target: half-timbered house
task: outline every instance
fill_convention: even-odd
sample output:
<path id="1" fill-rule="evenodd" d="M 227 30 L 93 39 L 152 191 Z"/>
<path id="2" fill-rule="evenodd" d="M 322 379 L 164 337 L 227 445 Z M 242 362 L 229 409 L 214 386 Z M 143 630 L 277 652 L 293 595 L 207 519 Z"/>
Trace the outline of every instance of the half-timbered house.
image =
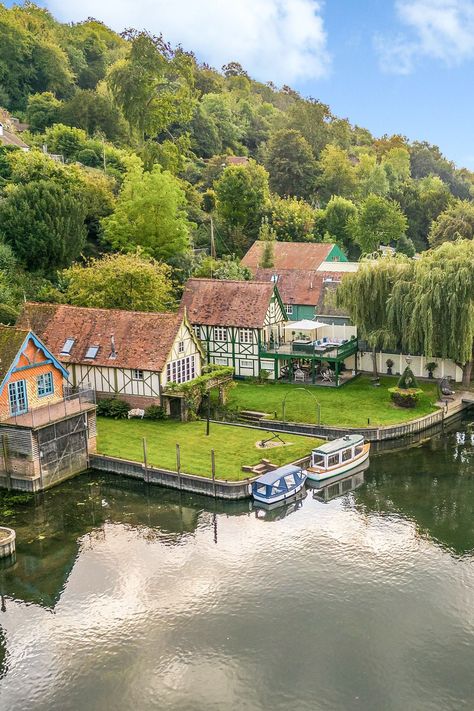
<path id="1" fill-rule="evenodd" d="M 254 281 L 242 281 L 199 279 L 189 279 L 186 285 L 182 299 L 182 311 L 186 310 L 187 316 L 203 346 L 208 362 L 218 365 L 234 367 L 235 376 L 248 377 L 255 377 L 263 370 L 268 370 L 272 379 L 275 374 L 274 360 L 260 356 L 266 344 L 279 343 L 283 336 L 283 328 L 286 317 L 285 310 L 276 286 L 271 283 L 262 283 Z"/>
<path id="2" fill-rule="evenodd" d="M 151 313 L 78 307 L 62 305 L 27 303 L 20 317 L 20 323 L 31 325 L 58 359 L 68 368 L 71 385 L 75 387 L 92 387 L 100 398 L 115 396 L 125 400 L 134 408 L 144 408 L 152 404 L 163 406 L 169 414 L 181 415 L 181 404 L 174 395 L 165 393 L 167 384 L 188 382 L 201 374 L 202 349 L 184 313 Z"/>

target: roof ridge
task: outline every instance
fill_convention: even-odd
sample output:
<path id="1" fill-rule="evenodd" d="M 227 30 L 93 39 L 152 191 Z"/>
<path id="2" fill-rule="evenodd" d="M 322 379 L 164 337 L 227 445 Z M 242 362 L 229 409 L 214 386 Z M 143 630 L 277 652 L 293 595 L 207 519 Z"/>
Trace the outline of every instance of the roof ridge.
<path id="1" fill-rule="evenodd" d="M 135 314 L 149 316 L 175 316 L 179 315 L 179 311 L 168 312 L 164 311 L 163 312 L 155 311 L 143 311 L 127 309 L 96 307 L 91 307 L 79 306 L 68 304 L 45 302 L 37 302 L 31 301 L 25 303 L 25 306 L 55 307 L 55 309 L 63 308 L 79 310 L 85 310 L 91 312 L 121 313 Z"/>

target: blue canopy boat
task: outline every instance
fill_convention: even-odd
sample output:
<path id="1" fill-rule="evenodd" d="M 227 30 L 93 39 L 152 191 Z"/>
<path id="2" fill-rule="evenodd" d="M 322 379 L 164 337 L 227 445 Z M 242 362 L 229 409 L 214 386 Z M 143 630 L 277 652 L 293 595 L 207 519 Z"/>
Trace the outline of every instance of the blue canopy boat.
<path id="1" fill-rule="evenodd" d="M 307 477 L 307 473 L 298 466 L 290 464 L 267 473 L 259 477 L 252 485 L 252 495 L 255 501 L 267 504 L 271 504 L 288 499 L 298 493 L 303 487 Z"/>

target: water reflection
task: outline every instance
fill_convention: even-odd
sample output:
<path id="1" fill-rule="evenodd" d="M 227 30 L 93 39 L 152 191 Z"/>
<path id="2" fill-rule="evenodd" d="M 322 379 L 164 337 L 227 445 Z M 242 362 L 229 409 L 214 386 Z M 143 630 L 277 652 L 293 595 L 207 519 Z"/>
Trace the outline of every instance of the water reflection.
<path id="1" fill-rule="evenodd" d="M 1 591 L 6 597 L 6 611 L 0 614 L 0 706 L 11 711 L 95 711 L 158 708 L 162 711 L 196 711 L 227 708 L 274 711 L 328 709 L 451 710 L 474 707 L 474 612 L 473 447 L 468 426 L 407 451 L 374 456 L 364 482 L 346 491 L 327 491 L 322 500 L 309 495 L 281 509 L 256 513 L 250 501 L 226 503 L 166 490 L 112 477 L 84 476 L 43 494 L 34 504 L 19 507 L 11 524 L 17 530 L 17 560 L 13 567 L 0 572 Z"/>

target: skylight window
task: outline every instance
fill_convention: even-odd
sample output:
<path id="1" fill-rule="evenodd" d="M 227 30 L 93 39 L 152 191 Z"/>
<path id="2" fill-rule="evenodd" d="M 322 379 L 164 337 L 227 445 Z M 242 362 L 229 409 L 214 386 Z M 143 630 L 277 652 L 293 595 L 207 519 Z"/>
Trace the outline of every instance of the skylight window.
<path id="1" fill-rule="evenodd" d="M 274 283 L 277 283 L 278 279 L 278 275 L 277 274 L 273 274 L 271 277 L 271 281 Z"/>
<path id="2" fill-rule="evenodd" d="M 62 355 L 70 355 L 73 346 L 75 342 L 75 338 L 67 338 L 60 353 Z"/>
<path id="3" fill-rule="evenodd" d="M 99 346 L 90 346 L 87 350 L 85 357 L 87 359 L 95 359 L 97 355 L 99 348 Z"/>

